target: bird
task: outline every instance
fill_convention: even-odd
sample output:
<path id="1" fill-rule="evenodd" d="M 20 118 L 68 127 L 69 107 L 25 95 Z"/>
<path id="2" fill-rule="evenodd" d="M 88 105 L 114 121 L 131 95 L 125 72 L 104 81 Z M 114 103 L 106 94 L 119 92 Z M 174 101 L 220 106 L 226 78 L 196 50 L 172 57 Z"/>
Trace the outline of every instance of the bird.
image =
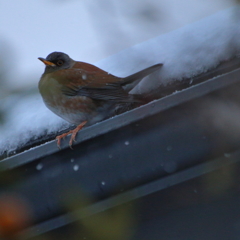
<path id="1" fill-rule="evenodd" d="M 48 108 L 54 113 L 68 122 L 77 126 L 76 128 L 60 135 L 56 137 L 58 147 L 60 148 L 61 140 L 68 135 L 72 133 L 69 143 L 71 149 L 77 133 L 85 126 L 88 126 L 115 115 L 120 109 L 126 109 L 130 106 L 135 104 L 140 105 L 144 104 L 144 99 L 138 94 L 130 94 L 128 90 L 134 87 L 127 89 L 133 82 L 138 82 L 145 77 L 161 68 L 163 64 L 159 63 L 126 77 L 117 77 L 91 64 L 73 60 L 66 54 L 62 52 L 52 52 L 45 58 L 37 58 L 45 64 L 45 69 L 38 84 L 39 91 L 46 106 Z"/>

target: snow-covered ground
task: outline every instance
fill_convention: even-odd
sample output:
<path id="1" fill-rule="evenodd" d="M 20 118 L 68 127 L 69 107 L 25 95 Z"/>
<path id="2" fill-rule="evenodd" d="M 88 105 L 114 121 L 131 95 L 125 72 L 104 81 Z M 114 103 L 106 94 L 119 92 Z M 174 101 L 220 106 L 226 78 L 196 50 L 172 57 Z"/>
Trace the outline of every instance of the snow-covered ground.
<path id="1" fill-rule="evenodd" d="M 148 92 L 159 87 L 171 81 L 178 81 L 185 77 L 191 77 L 217 65 L 221 61 L 226 60 L 239 54 L 240 48 L 240 14 L 239 7 L 234 7 L 219 12 L 194 23 L 190 24 L 178 29 L 151 39 L 131 47 L 111 56 L 99 61 L 96 65 L 118 76 L 126 76 L 132 73 L 159 62 L 164 63 L 164 67 L 158 72 L 151 76 L 144 79 L 134 90 L 137 92 Z M 44 105 L 39 95 L 33 95 L 29 97 L 21 98 L 9 99 L 5 101 L 5 107 L 12 106 L 6 117 L 7 123 L 0 128 L 0 152 L 7 150 L 13 150 L 16 146 L 21 145 L 33 138 L 50 132 L 54 132 L 69 125 L 49 111 Z"/>

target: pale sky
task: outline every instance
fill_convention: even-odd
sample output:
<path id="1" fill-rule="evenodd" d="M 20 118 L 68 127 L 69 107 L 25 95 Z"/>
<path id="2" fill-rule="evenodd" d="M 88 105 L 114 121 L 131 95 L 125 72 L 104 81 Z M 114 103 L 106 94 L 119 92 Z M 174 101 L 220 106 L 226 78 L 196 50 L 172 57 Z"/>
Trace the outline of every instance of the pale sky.
<path id="1" fill-rule="evenodd" d="M 38 81 L 44 67 L 42 63 L 36 59 L 39 57 L 46 57 L 50 52 L 57 51 L 63 51 L 70 55 L 73 59 L 93 63 L 129 47 L 183 26 L 189 23 L 193 22 L 227 8 L 235 4 L 235 0 L 124 0 L 40 0 L 36 1 L 28 0 L 0 0 L 0 53 L 9 50 L 11 58 L 3 57 L 7 61 L 6 66 L 14 67 L 9 75 L 8 84 L 14 88 L 37 86 Z"/>

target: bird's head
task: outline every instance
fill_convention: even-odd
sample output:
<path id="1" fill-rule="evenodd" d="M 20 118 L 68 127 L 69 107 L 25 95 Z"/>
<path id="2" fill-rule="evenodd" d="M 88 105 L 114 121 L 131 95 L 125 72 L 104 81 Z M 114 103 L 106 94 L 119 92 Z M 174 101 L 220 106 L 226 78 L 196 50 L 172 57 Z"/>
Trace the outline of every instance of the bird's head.
<path id="1" fill-rule="evenodd" d="M 45 71 L 44 73 L 48 73 L 56 71 L 62 69 L 67 69 L 71 67 L 74 63 L 74 60 L 70 58 L 67 54 L 60 52 L 52 52 L 45 58 L 47 59 L 39 57 L 38 59 L 43 62 L 46 66 Z"/>

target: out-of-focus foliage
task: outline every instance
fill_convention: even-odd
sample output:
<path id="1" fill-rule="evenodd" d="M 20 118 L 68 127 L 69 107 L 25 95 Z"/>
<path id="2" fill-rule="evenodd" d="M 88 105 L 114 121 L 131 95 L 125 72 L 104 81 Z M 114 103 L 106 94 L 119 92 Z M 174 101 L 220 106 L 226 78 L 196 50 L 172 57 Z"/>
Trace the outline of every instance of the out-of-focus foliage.
<path id="1" fill-rule="evenodd" d="M 15 193 L 14 194 L 12 193 L 13 194 L 8 194 L 1 196 L 0 197 L 0 237 L 2 237 L 5 239 L 14 239 L 14 233 L 28 226 L 31 222 L 31 214 L 33 214 L 29 211 L 31 210 L 30 206 L 24 198 Z"/>

